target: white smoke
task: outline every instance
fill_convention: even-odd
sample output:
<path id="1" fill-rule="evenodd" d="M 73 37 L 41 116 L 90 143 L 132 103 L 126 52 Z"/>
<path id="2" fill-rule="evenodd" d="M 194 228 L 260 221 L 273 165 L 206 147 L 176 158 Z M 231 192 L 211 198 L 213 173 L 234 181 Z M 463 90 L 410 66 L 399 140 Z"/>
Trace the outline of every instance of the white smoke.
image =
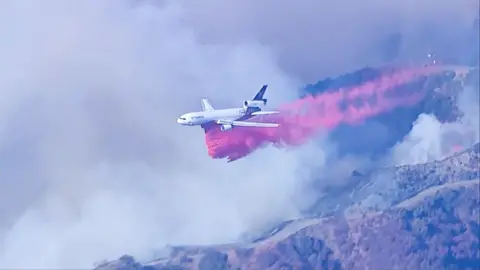
<path id="1" fill-rule="evenodd" d="M 463 115 L 457 121 L 442 123 L 433 115 L 427 114 L 421 114 L 414 124 L 412 129 L 402 142 L 398 143 L 392 150 L 392 156 L 394 164 L 399 165 L 424 163 L 445 158 L 455 152 L 466 148 L 478 142 L 480 137 L 479 127 L 480 119 L 480 113 L 478 87 L 474 87 L 467 85 L 460 93 L 456 104 Z"/>
<path id="2" fill-rule="evenodd" d="M 0 10 L 0 32 L 2 36 L 0 75 L 0 175 L 1 182 L 0 205 L 0 267 L 5 269 L 50 268 L 89 268 L 95 261 L 115 258 L 126 253 L 148 260 L 153 251 L 168 244 L 209 244 L 233 241 L 247 231 L 261 228 L 275 221 L 295 217 L 310 201 L 308 168 L 304 170 L 304 165 L 321 166 L 327 153 L 319 143 L 316 149 L 305 147 L 288 151 L 266 148 L 245 159 L 230 164 L 207 157 L 202 129 L 179 127 L 174 121 L 180 114 L 200 108 L 199 99 L 208 96 L 216 107 L 235 105 L 254 94 L 262 84 L 269 83 L 269 99 L 272 105 L 294 98 L 301 78 L 315 79 L 330 73 L 337 73 L 380 61 L 374 46 L 387 33 L 406 30 L 406 44 L 414 44 L 414 53 L 403 47 L 405 58 L 414 55 L 423 40 L 418 26 L 443 24 L 445 19 L 467 18 L 472 9 L 465 9 L 465 1 L 439 5 L 432 9 L 425 3 L 415 9 L 413 0 L 390 5 L 368 0 L 360 9 L 346 4 L 254 1 L 164 1 L 152 5 L 114 0 L 42 0 L 4 1 Z M 456 26 L 436 33 L 444 40 L 450 40 Z M 460 19 L 461 28 L 467 23 Z"/>
<path id="3" fill-rule="evenodd" d="M 200 98 L 207 95 L 217 107 L 236 105 L 253 94 L 267 81 L 270 87 L 269 99 L 276 103 L 294 96 L 297 83 L 279 70 L 269 49 L 256 43 L 220 45 L 203 45 L 198 43 L 194 31 L 181 25 L 177 15 L 182 11 L 180 6 L 171 5 L 160 8 L 144 5 L 133 7 L 121 1 L 20 1 L 4 3 L 1 12 L 1 29 L 5 43 L 0 53 L 4 63 L 0 75 L 2 102 L 0 117 L 1 142 L 0 149 L 2 189 L 2 210 L 0 266 L 4 268 L 89 268 L 95 261 L 115 258 L 126 253 L 145 259 L 156 249 L 169 244 L 212 244 L 235 240 L 246 231 L 264 226 L 276 220 L 297 216 L 298 208 L 290 202 L 303 185 L 296 175 L 301 162 L 301 150 L 290 152 L 267 148 L 248 159 L 229 164 L 211 159 L 207 154 L 202 129 L 179 127 L 175 120 L 180 114 L 200 108 Z"/>

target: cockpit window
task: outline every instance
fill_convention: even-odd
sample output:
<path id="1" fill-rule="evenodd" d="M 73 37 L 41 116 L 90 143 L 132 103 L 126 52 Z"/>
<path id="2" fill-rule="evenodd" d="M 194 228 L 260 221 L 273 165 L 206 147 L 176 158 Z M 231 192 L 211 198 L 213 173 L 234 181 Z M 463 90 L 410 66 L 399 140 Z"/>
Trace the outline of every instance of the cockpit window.
<path id="1" fill-rule="evenodd" d="M 178 118 L 181 120 L 186 120 L 186 118 L 182 117 Z"/>

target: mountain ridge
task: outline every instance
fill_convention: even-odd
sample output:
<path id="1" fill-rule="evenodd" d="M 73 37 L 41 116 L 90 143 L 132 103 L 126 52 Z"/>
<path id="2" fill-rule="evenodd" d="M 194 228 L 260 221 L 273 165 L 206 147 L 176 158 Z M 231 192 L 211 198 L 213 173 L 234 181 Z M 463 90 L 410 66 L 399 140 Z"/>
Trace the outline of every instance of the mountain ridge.
<path id="1" fill-rule="evenodd" d="M 480 174 L 478 167 L 480 155 L 480 144 L 476 143 L 473 147 L 439 161 L 415 165 L 422 172 L 428 171 L 433 166 L 444 168 L 453 168 L 454 164 L 463 163 L 463 167 L 456 171 L 456 175 L 465 175 L 467 179 L 452 177 L 432 177 L 438 181 L 427 186 L 417 185 L 416 193 L 403 200 L 391 199 L 391 204 L 380 209 L 366 208 L 355 213 L 339 210 L 334 214 L 307 217 L 290 222 L 271 235 L 251 243 L 204 246 L 188 246 L 172 247 L 170 256 L 142 264 L 138 263 L 131 256 L 124 256 L 118 260 L 99 265 L 95 270 L 118 269 L 170 270 L 177 269 L 206 269 L 210 270 L 231 269 L 362 269 L 358 264 L 377 269 L 396 265 L 398 269 L 438 269 L 446 264 L 456 269 L 470 269 L 468 268 L 455 268 L 459 263 L 470 268 L 480 262 L 480 254 L 465 248 L 465 241 L 475 246 L 479 246 L 479 236 L 474 232 L 479 232 L 480 222 L 473 217 L 480 212 L 474 207 L 480 203 L 478 193 Z M 448 251 L 438 254 L 426 247 L 435 244 L 442 237 L 450 244 L 445 247 Z M 438 219 L 452 227 L 436 228 L 430 219 Z M 454 257 L 455 250 L 472 253 L 463 259 Z M 464 239 L 453 244 L 448 241 L 450 236 Z M 413 170 L 410 165 L 393 167 L 402 170 Z M 420 256 L 411 250 L 421 248 Z M 381 261 L 381 256 L 395 256 Z M 387 240 L 378 239 L 378 235 L 386 236 Z M 378 241 L 389 242 L 379 246 Z M 454 229 L 453 236 L 448 233 Z"/>
<path id="2" fill-rule="evenodd" d="M 165 270 L 197 269 L 201 270 L 256 269 L 382 269 L 386 267 L 396 269 L 470 269 L 475 264 L 480 265 L 480 256 L 478 252 L 480 225 L 479 214 L 475 207 L 480 203 L 478 193 L 480 174 L 480 142 L 442 159 L 424 163 L 374 168 L 360 168 L 352 172 L 340 185 L 326 186 L 321 178 L 315 179 L 325 195 L 317 198 L 313 205 L 304 211 L 303 218 L 284 221 L 266 231 L 252 235 L 244 242 L 205 246 L 168 246 L 168 256 L 158 256 L 152 261 L 140 263 L 127 254 L 119 259 L 98 264 L 94 270 L 120 269 Z M 457 105 L 458 96 L 465 84 L 478 85 L 478 69 L 463 69 L 458 67 L 413 83 L 409 86 L 426 88 L 427 95 L 422 102 L 409 109 L 409 119 L 416 119 L 420 113 L 433 114 L 441 122 L 453 122 L 463 116 Z M 394 124 L 385 115 L 382 123 L 389 127 Z M 405 136 L 405 130 L 399 136 Z"/>

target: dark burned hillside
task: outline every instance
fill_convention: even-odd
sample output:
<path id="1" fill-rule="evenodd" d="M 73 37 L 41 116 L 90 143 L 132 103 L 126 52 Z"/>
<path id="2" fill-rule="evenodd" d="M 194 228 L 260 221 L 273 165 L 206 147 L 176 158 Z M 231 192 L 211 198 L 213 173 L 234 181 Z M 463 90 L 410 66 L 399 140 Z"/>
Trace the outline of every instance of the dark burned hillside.
<path id="1" fill-rule="evenodd" d="M 413 124 L 421 113 L 427 113 L 435 115 L 440 121 L 447 122 L 455 121 L 462 115 L 456 105 L 457 97 L 464 85 L 478 85 L 478 69 L 471 69 L 460 67 L 446 67 L 444 71 L 427 77 L 421 77 L 407 84 L 402 86 L 402 93 L 419 92 L 426 92 L 426 97 L 420 103 L 407 107 L 399 107 L 389 112 L 370 118 L 360 125 L 355 126 L 349 125 L 341 125 L 329 133 L 329 139 L 337 145 L 340 156 L 347 155 L 357 155 L 374 159 L 383 158 L 384 154 L 407 134 L 412 128 Z M 383 74 L 394 71 L 394 68 L 365 68 L 334 78 L 328 78 L 306 87 L 304 94 L 317 94 L 327 91 L 356 85 L 379 78 Z M 356 134 L 354 141 L 351 134 Z"/>

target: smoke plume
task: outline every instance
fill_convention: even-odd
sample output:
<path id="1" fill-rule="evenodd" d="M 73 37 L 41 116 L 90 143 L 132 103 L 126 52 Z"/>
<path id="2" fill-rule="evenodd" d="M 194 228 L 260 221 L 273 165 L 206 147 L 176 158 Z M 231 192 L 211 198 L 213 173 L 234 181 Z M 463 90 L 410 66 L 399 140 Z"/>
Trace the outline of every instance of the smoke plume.
<path id="1" fill-rule="evenodd" d="M 0 230 L 0 269 L 88 269 L 95 261 L 114 258 L 127 253 L 141 260 L 154 258 L 154 252 L 168 244 L 210 244 L 236 241 L 243 233 L 262 228 L 277 221 L 296 217 L 310 201 L 310 168 L 322 168 L 332 146 L 327 139 L 321 138 L 289 149 L 265 148 L 246 158 L 230 163 L 212 159 L 206 155 L 203 130 L 176 125 L 178 115 L 200 108 L 200 98 L 208 96 L 216 107 L 233 106 L 253 93 L 261 84 L 270 84 L 269 100 L 275 107 L 296 100 L 300 86 L 323 77 L 343 73 L 366 65 L 391 61 L 407 62 L 416 61 L 432 50 L 445 53 L 446 58 L 465 53 L 466 32 L 477 9 L 472 9 L 469 1 L 372 1 L 352 2 L 243 0 L 239 1 L 207 0 L 124 1 L 120 0 L 21 0 L 2 2 L 0 13 L 0 31 L 2 38 L 0 49 Z M 380 80 L 375 90 L 344 90 L 352 95 L 369 96 L 370 91 L 376 92 L 383 103 L 360 114 L 333 113 L 331 117 L 314 112 L 323 104 L 336 108 L 339 94 L 301 100 L 302 106 L 287 106 L 283 118 L 287 126 L 301 117 L 300 134 L 267 134 L 295 144 L 306 141 L 324 125 L 328 127 L 340 122 L 353 122 L 391 107 L 415 101 L 417 97 L 396 96 L 386 86 L 396 83 Z M 397 80 L 406 82 L 417 75 L 402 70 Z M 305 115 L 297 113 L 299 107 L 313 110 Z"/>
<path id="2" fill-rule="evenodd" d="M 478 80 L 478 69 L 473 69 L 465 75 L 470 78 L 462 81 L 457 81 L 458 84 L 457 88 L 459 92 L 452 101 L 458 110 L 458 116 L 450 121 L 445 121 L 432 113 L 424 113 L 420 114 L 414 123 L 411 131 L 399 142 L 392 149 L 391 163 L 395 165 L 416 164 L 442 159 L 450 155 L 465 149 L 480 141 L 480 100 Z M 442 90 L 452 90 L 455 86 L 450 85 L 450 87 Z"/>

